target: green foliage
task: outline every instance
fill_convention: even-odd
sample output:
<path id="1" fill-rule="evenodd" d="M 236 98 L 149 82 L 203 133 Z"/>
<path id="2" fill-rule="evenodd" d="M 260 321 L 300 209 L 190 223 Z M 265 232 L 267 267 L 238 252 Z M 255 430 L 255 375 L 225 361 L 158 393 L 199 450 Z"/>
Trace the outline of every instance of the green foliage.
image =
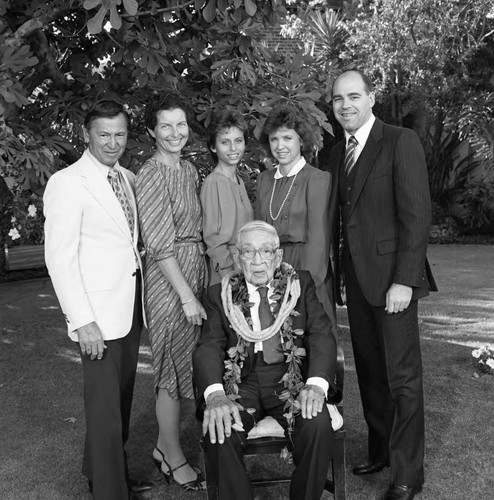
<path id="1" fill-rule="evenodd" d="M 7 236 L 7 242 L 9 246 L 42 244 L 44 240 L 43 222 L 44 223 L 42 200 L 42 196 L 32 193 L 30 194 L 26 191 L 21 191 L 16 194 L 12 203 L 13 211 Z"/>
<path id="2" fill-rule="evenodd" d="M 453 212 L 461 227 L 464 232 L 482 233 L 485 232 L 494 232 L 494 180 L 483 177 L 474 183 L 467 184 L 464 190 L 458 193 L 454 202 L 456 206 Z"/>
<path id="3" fill-rule="evenodd" d="M 281 54 L 269 50 L 260 43 L 265 33 L 284 18 L 286 11 L 281 0 L 220 0 L 172 1 L 165 6 L 154 0 L 87 0 L 82 4 L 74 2 L 32 0 L 22 3 L 12 0 L 5 4 L 4 29 L 0 38 L 3 61 L 0 71 L 0 167 L 14 189 L 41 189 L 50 173 L 75 160 L 83 148 L 80 132 L 83 115 L 91 102 L 101 97 L 114 98 L 126 104 L 133 119 L 127 153 L 123 159 L 125 165 L 135 171 L 151 151 L 152 144 L 142 124 L 143 107 L 163 90 L 173 88 L 188 97 L 197 116 L 197 123 L 191 123 L 197 139 L 190 152 L 206 170 L 210 166 L 203 142 L 210 115 L 216 105 L 233 105 L 242 110 L 254 132 L 245 160 L 248 170 L 256 169 L 265 156 L 255 141 L 265 116 L 274 105 L 284 102 L 296 104 L 308 112 L 314 126 L 332 130 L 324 114 L 315 103 L 328 97 L 320 89 L 322 80 L 313 67 L 314 60 L 300 52 Z M 323 146 L 320 134 L 318 147 Z"/>
<path id="4" fill-rule="evenodd" d="M 469 141 L 474 150 L 476 157 L 487 160 L 492 164 L 494 161 L 494 92 L 490 92 L 484 91 L 477 95 L 470 97 L 462 107 L 458 115 L 456 125 L 459 132 L 460 139 L 465 139 Z"/>
<path id="5" fill-rule="evenodd" d="M 434 190 L 440 198 L 451 186 L 450 162 L 443 156 L 445 130 L 472 143 L 476 156 L 493 160 L 492 117 L 494 102 L 488 82 L 494 66 L 494 23 L 491 0 L 413 0 L 345 1 L 339 13 L 327 9 L 325 1 L 261 0 L 141 0 L 29 1 L 9 0 L 0 3 L 0 170 L 13 191 L 41 192 L 49 174 L 75 160 L 84 148 L 80 132 L 83 117 L 91 102 L 103 96 L 126 104 L 133 119 L 127 151 L 122 163 L 135 171 L 152 150 L 152 143 L 142 123 L 143 106 L 164 90 L 175 89 L 189 99 L 197 119 L 192 125 L 196 139 L 188 152 L 203 176 L 212 166 L 203 141 L 214 106 L 231 105 L 241 110 L 253 132 L 244 160 L 243 172 L 250 182 L 261 165 L 269 162 L 257 141 L 265 117 L 274 106 L 289 102 L 307 113 L 315 130 L 319 130 L 317 149 L 323 148 L 323 135 L 332 133 L 329 117 L 332 81 L 344 65 L 358 64 L 376 79 L 383 107 L 393 122 L 415 127 L 425 144 Z M 282 24 L 285 33 L 300 40 L 287 49 L 268 50 L 262 38 Z M 437 141 L 428 146 L 428 137 Z"/>

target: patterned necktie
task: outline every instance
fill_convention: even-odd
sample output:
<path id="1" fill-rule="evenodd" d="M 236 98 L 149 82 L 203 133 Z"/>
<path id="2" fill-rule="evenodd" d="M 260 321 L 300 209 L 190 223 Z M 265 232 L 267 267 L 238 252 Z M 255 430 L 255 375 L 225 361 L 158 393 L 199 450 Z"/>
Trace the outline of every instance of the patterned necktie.
<path id="1" fill-rule="evenodd" d="M 355 137 L 352 135 L 349 139 L 345 154 L 344 164 L 345 174 L 348 176 L 355 164 L 355 150 L 358 143 Z"/>
<path id="2" fill-rule="evenodd" d="M 284 356 L 281 350 L 281 340 L 278 332 L 271 337 L 263 342 L 263 356 L 265 364 L 274 364 L 284 362 Z M 268 289 L 266 285 L 256 288 L 260 296 L 259 313 L 259 317 L 261 325 L 261 329 L 265 329 L 272 325 L 274 321 L 274 318 L 272 314 L 267 296 Z"/>
<path id="3" fill-rule="evenodd" d="M 130 203 L 127 195 L 122 185 L 118 170 L 114 168 L 110 168 L 108 174 L 108 180 L 117 198 L 121 205 L 125 215 L 132 235 L 134 231 L 134 214 Z"/>

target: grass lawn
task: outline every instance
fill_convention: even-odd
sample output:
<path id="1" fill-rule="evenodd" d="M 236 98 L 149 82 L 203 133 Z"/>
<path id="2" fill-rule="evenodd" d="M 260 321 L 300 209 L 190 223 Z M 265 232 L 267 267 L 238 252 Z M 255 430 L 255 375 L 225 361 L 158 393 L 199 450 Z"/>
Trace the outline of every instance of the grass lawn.
<path id="1" fill-rule="evenodd" d="M 425 380 L 426 418 L 426 483 L 422 494 L 417 497 L 422 500 L 491 500 L 494 496 L 494 377 L 473 378 L 471 348 L 488 343 L 494 347 L 494 247 L 489 245 L 431 245 L 429 257 L 441 291 L 420 302 L 421 331 Z M 80 469 L 84 430 L 81 373 L 77 351 L 66 335 L 64 322 L 49 280 L 37 280 L 0 284 L 0 500 L 38 500 L 91 499 Z M 149 345 L 144 335 L 136 384 L 131 435 L 128 447 L 130 465 L 134 475 L 154 480 L 157 487 L 141 497 L 147 500 L 170 499 L 206 499 L 205 493 L 186 493 L 175 485 L 168 486 L 153 467 L 151 453 L 157 430 L 155 420 Z M 346 355 L 345 418 L 347 433 L 347 499 L 352 500 L 375 500 L 386 489 L 388 479 L 387 472 L 363 478 L 352 476 L 351 465 L 366 456 L 366 431 L 361 409 L 345 310 L 339 311 L 342 340 Z M 199 426 L 194 417 L 192 401 L 185 401 L 183 420 L 183 445 L 191 463 L 202 464 L 197 443 L 200 436 Z M 268 474 L 273 468 L 287 468 L 276 456 L 265 461 L 249 462 L 249 468 Z M 288 499 L 286 486 L 257 490 L 255 499 Z"/>

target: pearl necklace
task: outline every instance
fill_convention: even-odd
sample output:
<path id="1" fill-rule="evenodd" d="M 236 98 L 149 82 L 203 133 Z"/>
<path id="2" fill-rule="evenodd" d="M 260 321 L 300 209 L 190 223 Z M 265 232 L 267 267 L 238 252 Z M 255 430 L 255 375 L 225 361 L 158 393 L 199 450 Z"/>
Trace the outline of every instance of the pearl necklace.
<path id="1" fill-rule="evenodd" d="M 273 222 L 277 220 L 278 219 L 287 200 L 290 194 L 292 189 L 298 173 L 293 177 L 293 179 L 285 197 L 281 205 L 277 214 L 275 218 L 273 215 L 272 210 L 272 204 L 275 190 L 277 181 L 275 177 L 271 194 L 269 206 L 269 213 L 271 218 Z"/>

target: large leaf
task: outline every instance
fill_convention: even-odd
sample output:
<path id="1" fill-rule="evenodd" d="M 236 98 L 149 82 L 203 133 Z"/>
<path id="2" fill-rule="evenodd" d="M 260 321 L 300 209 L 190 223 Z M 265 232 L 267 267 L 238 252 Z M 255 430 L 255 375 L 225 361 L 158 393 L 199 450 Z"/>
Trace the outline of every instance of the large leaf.
<path id="1" fill-rule="evenodd" d="M 137 12 L 138 8 L 138 4 L 136 0 L 123 0 L 123 4 L 125 9 L 129 15 L 135 15 Z"/>
<path id="2" fill-rule="evenodd" d="M 245 0 L 245 9 L 248 15 L 250 16 L 254 16 L 257 10 L 257 6 L 255 2 L 252 0 Z"/>
<path id="3" fill-rule="evenodd" d="M 212 23 L 214 20 L 216 16 L 216 0 L 208 0 L 208 1 L 204 8 L 202 12 L 204 18 L 206 22 Z"/>
<path id="4" fill-rule="evenodd" d="M 114 29 L 118 29 L 117 30 L 121 28 L 122 22 L 121 18 L 117 11 L 116 6 L 112 6 L 110 10 L 110 23 Z"/>
<path id="5" fill-rule="evenodd" d="M 101 5 L 103 0 L 85 0 L 83 6 L 86 10 L 90 10 L 98 6 L 99 5 Z"/>
<path id="6" fill-rule="evenodd" d="M 87 26 L 89 34 L 99 34 L 102 30 L 102 24 L 105 17 L 108 11 L 107 7 L 101 6 L 99 10 L 96 15 L 92 18 L 88 20 Z"/>
<path id="7" fill-rule="evenodd" d="M 30 48 L 28 45 L 23 45 L 17 50 L 13 47 L 7 47 L 4 52 L 1 58 L 1 63 L 0 67 L 2 67 L 13 72 L 19 72 L 26 68 L 38 64 L 39 60 L 35 57 L 31 55 Z"/>

